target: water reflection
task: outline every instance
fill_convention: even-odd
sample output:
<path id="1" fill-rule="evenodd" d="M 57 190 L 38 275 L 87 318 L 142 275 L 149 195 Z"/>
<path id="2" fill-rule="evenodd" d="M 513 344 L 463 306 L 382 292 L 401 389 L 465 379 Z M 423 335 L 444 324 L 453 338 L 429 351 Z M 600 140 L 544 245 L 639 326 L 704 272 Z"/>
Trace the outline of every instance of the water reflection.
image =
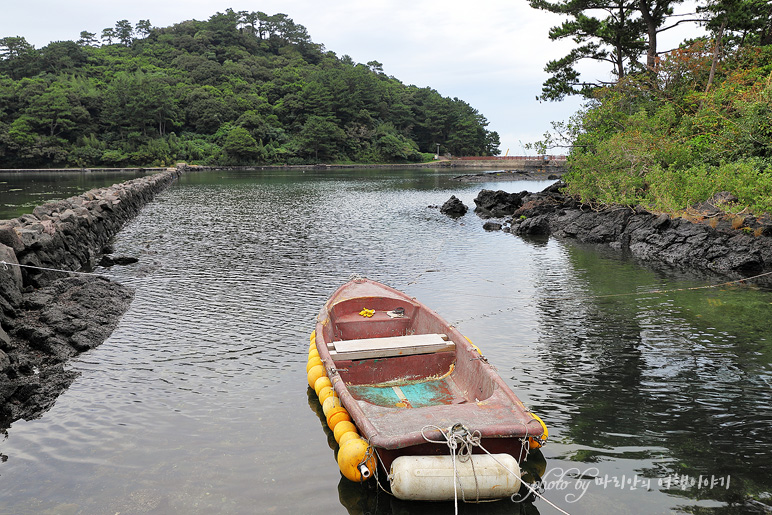
<path id="1" fill-rule="evenodd" d="M 765 316 L 772 301 L 772 293 L 753 287 L 735 286 L 717 289 L 688 290 L 704 283 L 684 278 L 677 284 L 652 270 L 640 269 L 629 261 L 599 257 L 598 253 L 574 245 L 566 249 L 571 264 L 566 281 L 574 285 L 575 298 L 565 298 L 566 290 L 555 292 L 552 279 L 544 281 L 537 304 L 542 316 L 540 341 L 558 396 L 546 395 L 536 403 L 540 412 L 560 415 L 565 437 L 580 448 L 571 449 L 562 459 L 586 463 L 598 463 L 621 457 L 641 462 L 633 472 L 642 478 L 689 478 L 674 488 L 668 483 L 656 486 L 672 495 L 690 499 L 712 499 L 727 503 L 741 503 L 768 488 L 772 480 L 772 467 L 764 452 L 772 446 L 772 436 L 767 430 L 772 422 L 772 410 L 769 405 L 769 349 Z M 646 291 L 659 284 L 662 289 L 685 289 L 661 294 L 618 295 L 622 292 Z M 620 454 L 626 446 L 633 449 Z"/>

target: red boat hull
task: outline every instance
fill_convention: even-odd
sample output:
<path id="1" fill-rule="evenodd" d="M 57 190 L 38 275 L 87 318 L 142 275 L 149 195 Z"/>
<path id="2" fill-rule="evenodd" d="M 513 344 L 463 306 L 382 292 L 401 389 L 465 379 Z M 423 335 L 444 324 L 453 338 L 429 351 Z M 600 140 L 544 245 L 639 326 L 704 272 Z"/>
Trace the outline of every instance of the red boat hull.
<path id="1" fill-rule="evenodd" d="M 448 455 L 449 447 L 444 441 L 442 433 L 459 424 L 471 433 L 479 436 L 482 447 L 490 453 L 506 453 L 521 461 L 527 457 L 529 438 L 542 436 L 543 428 L 475 347 L 457 330 L 429 308 L 403 293 L 369 279 L 355 279 L 339 288 L 320 311 L 316 326 L 316 348 L 334 388 L 359 431 L 375 450 L 387 473 L 393 460 L 402 455 Z M 477 446 L 474 453 L 486 452 Z"/>

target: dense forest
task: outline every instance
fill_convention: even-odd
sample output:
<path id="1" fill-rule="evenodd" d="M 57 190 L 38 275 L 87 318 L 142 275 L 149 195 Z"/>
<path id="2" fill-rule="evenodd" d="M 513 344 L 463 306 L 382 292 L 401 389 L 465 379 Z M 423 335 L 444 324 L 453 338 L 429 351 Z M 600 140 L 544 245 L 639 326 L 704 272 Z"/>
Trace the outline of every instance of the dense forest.
<path id="1" fill-rule="evenodd" d="M 205 21 L 187 21 L 165 28 L 153 27 L 147 19 L 133 25 L 125 19 L 97 34 L 84 31 L 78 41 L 58 41 L 37 50 L 21 36 L 0 38 L 0 168 L 122 166 L 164 166 L 180 161 L 212 165 L 290 164 L 325 162 L 413 162 L 431 159 L 437 151 L 458 155 L 498 155 L 498 133 L 486 130 L 487 119 L 461 99 L 442 97 L 435 89 L 409 86 L 386 74 L 377 60 L 361 65 L 313 43 L 306 29 L 283 14 L 268 15 L 261 12 L 236 12 L 230 9 Z"/>
<path id="2" fill-rule="evenodd" d="M 541 99 L 559 100 L 567 95 L 583 95 L 586 99 L 584 107 L 566 123 L 557 123 L 540 146 L 543 152 L 554 145 L 570 149 L 566 192 L 598 204 L 643 205 L 651 209 L 689 216 L 689 207 L 725 190 L 740 198 L 729 210 L 772 213 L 772 2 L 765 0 L 698 0 L 696 12 L 676 18 L 673 13 L 674 0 L 557 0 L 529 0 L 534 7 L 570 16 L 569 21 L 553 28 L 549 35 L 555 40 L 574 36 L 580 44 L 563 59 L 552 61 L 544 69 L 552 74 L 544 84 Z M 707 30 L 708 36 L 685 41 L 675 49 L 661 50 L 657 45 L 657 35 L 683 22 L 702 24 Z M 584 59 L 609 63 L 609 79 L 581 77 L 576 65 Z"/>

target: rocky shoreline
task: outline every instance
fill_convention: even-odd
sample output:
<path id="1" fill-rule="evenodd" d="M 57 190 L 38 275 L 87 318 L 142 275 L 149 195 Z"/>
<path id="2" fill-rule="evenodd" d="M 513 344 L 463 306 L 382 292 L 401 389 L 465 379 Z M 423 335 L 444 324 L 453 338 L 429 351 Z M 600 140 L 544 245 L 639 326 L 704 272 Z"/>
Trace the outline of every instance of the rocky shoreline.
<path id="1" fill-rule="evenodd" d="M 470 174 L 465 174 L 454 177 L 453 179 L 462 182 L 482 182 L 495 181 L 502 182 L 526 180 L 556 180 L 563 176 L 565 172 L 564 170 L 534 171 L 510 169 Z"/>
<path id="2" fill-rule="evenodd" d="M 772 218 L 766 215 L 760 217 L 728 214 L 727 210 L 736 199 L 731 194 L 723 192 L 692 208 L 688 218 L 673 218 L 667 214 L 652 213 L 640 206 L 635 208 L 618 206 L 596 209 L 560 192 L 563 184 L 559 182 L 538 193 L 508 193 L 501 191 L 482 190 L 475 200 L 477 214 L 484 219 L 498 218 L 502 221 L 487 220 L 484 225 L 487 230 L 501 230 L 528 237 L 551 236 L 584 243 L 605 245 L 639 259 L 676 266 L 688 266 L 734 277 L 746 277 L 772 271 Z"/>
<path id="3" fill-rule="evenodd" d="M 72 356 L 101 344 L 111 333 L 131 302 L 133 291 L 127 287 L 87 273 L 110 251 L 109 242 L 126 223 L 133 218 L 146 203 L 180 176 L 185 168 L 179 167 L 36 207 L 33 212 L 15 219 L 0 221 L 0 430 L 7 428 L 14 420 L 36 418 L 52 406 L 59 394 L 72 383 L 77 374 L 63 366 Z M 106 263 L 121 264 L 121 258 L 107 256 Z M 72 274 L 57 270 L 86 273 Z"/>

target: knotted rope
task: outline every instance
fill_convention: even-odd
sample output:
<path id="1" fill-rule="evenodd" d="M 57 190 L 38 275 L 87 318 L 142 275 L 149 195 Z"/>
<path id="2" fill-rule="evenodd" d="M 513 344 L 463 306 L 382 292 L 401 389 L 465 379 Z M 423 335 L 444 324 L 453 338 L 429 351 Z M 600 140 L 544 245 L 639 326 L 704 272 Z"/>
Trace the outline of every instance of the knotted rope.
<path id="1" fill-rule="evenodd" d="M 482 445 L 480 430 L 469 431 L 466 427 L 459 423 L 446 430 L 434 425 L 427 425 L 420 430 L 425 441 L 437 444 L 444 444 L 448 446 L 453 464 L 454 472 L 454 500 L 455 514 L 458 515 L 458 492 L 457 487 L 461 485 L 456 465 L 456 460 L 465 462 L 471 459 L 474 447 L 478 447 L 494 460 L 500 466 L 514 477 L 521 480 L 521 476 L 501 462 Z M 520 481 L 522 485 L 535 495 L 564 515 L 570 515 L 550 501 L 526 482 Z M 434 429 L 444 436 L 444 440 L 434 440 L 426 436 L 425 430 Z M 474 467 L 474 462 L 472 459 L 471 464 L 476 486 L 476 502 L 480 502 L 479 495 L 479 485 Z M 461 491 L 463 502 L 467 502 L 464 497 L 463 487 Z"/>

